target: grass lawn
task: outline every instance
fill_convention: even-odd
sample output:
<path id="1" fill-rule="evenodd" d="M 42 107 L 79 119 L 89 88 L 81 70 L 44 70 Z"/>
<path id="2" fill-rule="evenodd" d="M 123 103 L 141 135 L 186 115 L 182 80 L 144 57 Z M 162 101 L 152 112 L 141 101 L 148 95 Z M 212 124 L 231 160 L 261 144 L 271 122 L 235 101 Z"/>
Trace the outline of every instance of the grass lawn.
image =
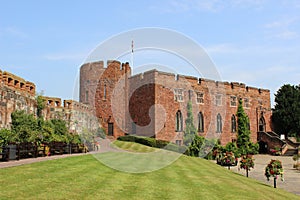
<path id="1" fill-rule="evenodd" d="M 122 172 L 109 168 L 102 164 L 92 155 L 79 156 L 41 162 L 15 167 L 0 169 L 0 199 L 220 199 L 300 199 L 300 197 L 277 188 L 276 189 L 249 178 L 236 174 L 209 161 L 197 158 L 182 156 L 170 165 L 157 171 L 146 173 L 128 173 Z M 152 148 L 133 143 L 123 142 L 117 141 L 115 145 L 132 151 L 145 152 L 150 152 L 154 151 Z M 103 153 L 104 156 L 115 156 L 118 152 Z"/>

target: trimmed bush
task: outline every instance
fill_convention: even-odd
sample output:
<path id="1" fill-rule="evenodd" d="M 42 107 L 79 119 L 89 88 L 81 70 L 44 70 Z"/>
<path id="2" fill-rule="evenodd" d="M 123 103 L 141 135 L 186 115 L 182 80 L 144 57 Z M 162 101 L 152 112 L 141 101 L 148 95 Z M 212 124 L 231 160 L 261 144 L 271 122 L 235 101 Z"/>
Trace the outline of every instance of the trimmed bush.
<path id="1" fill-rule="evenodd" d="M 139 136 L 128 135 L 124 136 L 121 136 L 117 138 L 117 140 L 124 141 L 133 142 L 156 148 L 164 148 L 164 149 L 180 153 L 185 153 L 187 149 L 187 147 L 183 146 L 179 146 L 173 143 L 167 141 L 161 140 L 157 140 L 154 138 L 145 137 Z"/>

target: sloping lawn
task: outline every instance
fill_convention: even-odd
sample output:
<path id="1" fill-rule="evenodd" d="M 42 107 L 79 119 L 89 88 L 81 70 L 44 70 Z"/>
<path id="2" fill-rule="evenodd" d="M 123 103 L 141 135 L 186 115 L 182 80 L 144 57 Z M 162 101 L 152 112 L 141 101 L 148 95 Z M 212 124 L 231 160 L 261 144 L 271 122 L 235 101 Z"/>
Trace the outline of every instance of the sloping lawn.
<path id="1" fill-rule="evenodd" d="M 146 173 L 125 173 L 109 168 L 102 164 L 92 155 L 79 156 L 42 162 L 16 167 L 0 169 L 0 199 L 273 199 L 300 199 L 300 197 L 277 188 L 275 189 L 249 178 L 238 175 L 209 161 L 197 158 L 183 156 L 170 165 L 157 171 Z M 146 147 L 138 144 L 122 142 L 118 142 L 114 145 L 128 149 L 143 152 L 152 151 L 150 147 Z M 119 152 L 103 153 L 107 156 L 113 156 Z"/>

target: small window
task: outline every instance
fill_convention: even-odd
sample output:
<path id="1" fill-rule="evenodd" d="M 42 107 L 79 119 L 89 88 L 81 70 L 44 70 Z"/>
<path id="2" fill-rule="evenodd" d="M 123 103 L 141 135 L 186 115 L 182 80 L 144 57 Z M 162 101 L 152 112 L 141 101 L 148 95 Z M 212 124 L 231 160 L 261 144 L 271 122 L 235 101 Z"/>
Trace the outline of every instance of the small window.
<path id="1" fill-rule="evenodd" d="M 179 102 L 183 102 L 183 89 L 174 89 L 174 100 Z"/>
<path id="2" fill-rule="evenodd" d="M 176 114 L 176 120 L 175 118 L 176 122 L 175 120 L 176 124 L 176 130 L 177 132 L 181 132 L 183 129 L 183 121 L 182 114 L 180 110 L 178 110 Z"/>
<path id="3" fill-rule="evenodd" d="M 85 95 L 85 100 L 87 103 L 89 98 L 88 95 L 88 90 L 86 90 Z"/>
<path id="4" fill-rule="evenodd" d="M 204 118 L 202 112 L 199 112 L 198 115 L 198 132 L 204 132 Z"/>
<path id="5" fill-rule="evenodd" d="M 235 96 L 230 96 L 230 106 L 232 107 L 236 107 L 237 105 L 237 97 Z"/>
<path id="6" fill-rule="evenodd" d="M 217 124 L 216 131 L 218 133 L 222 133 L 222 118 L 220 114 L 220 112 L 217 116 L 217 121 L 216 126 Z"/>
<path id="7" fill-rule="evenodd" d="M 236 119 L 235 115 L 232 115 L 231 120 L 231 132 L 234 133 L 236 132 Z"/>
<path id="8" fill-rule="evenodd" d="M 201 92 L 197 92 L 197 94 L 196 99 L 197 97 L 196 102 L 199 104 L 204 104 L 204 93 Z"/>
<path id="9" fill-rule="evenodd" d="M 104 85 L 103 98 L 106 99 L 107 92 L 106 89 L 106 85 Z"/>
<path id="10" fill-rule="evenodd" d="M 215 96 L 215 105 L 220 106 L 222 105 L 222 95 L 218 94 Z"/>
<path id="11" fill-rule="evenodd" d="M 178 146 L 181 146 L 182 142 L 182 140 L 177 140 L 175 141 Z"/>

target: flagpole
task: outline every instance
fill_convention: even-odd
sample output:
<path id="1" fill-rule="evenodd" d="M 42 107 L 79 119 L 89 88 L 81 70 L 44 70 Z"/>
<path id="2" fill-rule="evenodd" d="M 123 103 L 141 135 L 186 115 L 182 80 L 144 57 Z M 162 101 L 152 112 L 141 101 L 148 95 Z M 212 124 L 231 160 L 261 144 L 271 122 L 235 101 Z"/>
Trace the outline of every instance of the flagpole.
<path id="1" fill-rule="evenodd" d="M 131 66 L 132 70 L 134 66 L 134 49 L 133 51 L 134 46 L 134 42 L 132 39 L 131 48 Z"/>

